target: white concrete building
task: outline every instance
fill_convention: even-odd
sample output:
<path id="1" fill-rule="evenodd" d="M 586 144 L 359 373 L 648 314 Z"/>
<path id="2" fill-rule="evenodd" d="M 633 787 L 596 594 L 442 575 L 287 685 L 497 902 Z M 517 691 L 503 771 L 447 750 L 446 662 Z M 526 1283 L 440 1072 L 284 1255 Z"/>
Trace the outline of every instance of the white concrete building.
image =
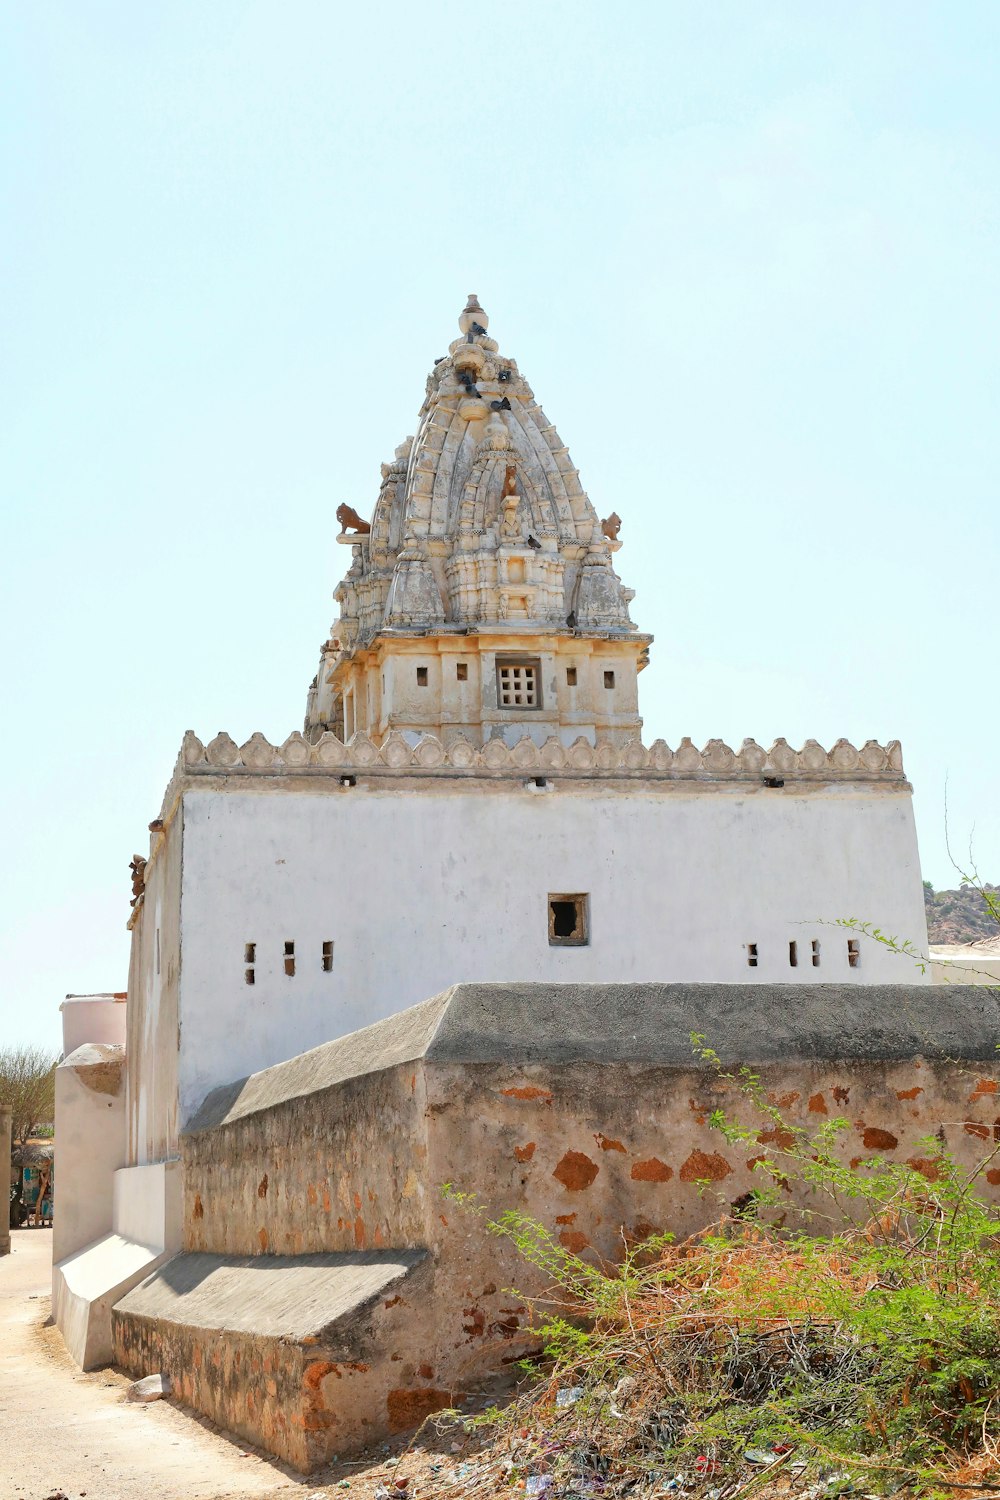
<path id="1" fill-rule="evenodd" d="M 123 1208 L 117 1226 L 145 1224 L 151 1258 L 177 1242 L 177 1219 L 168 1202 L 179 1132 L 210 1089 L 395 1013 L 460 981 L 914 982 L 913 968 L 837 920 L 864 916 L 924 947 L 927 933 L 913 814 L 898 743 L 787 746 L 642 743 L 637 683 L 651 644 L 629 619 L 630 593 L 616 573 L 620 520 L 600 521 L 561 442 L 516 366 L 489 336 L 486 315 L 472 297 L 460 320 L 461 335 L 430 376 L 417 430 L 384 468 L 372 524 L 340 507 L 352 565 L 336 592 L 340 608 L 309 695 L 304 729 L 274 745 L 258 733 L 240 747 L 222 732 L 207 744 L 188 733 L 152 835 L 131 924 L 123 1170 L 115 1175 Z M 98 1246 L 86 1274 L 99 1285 L 103 1252 Z"/>

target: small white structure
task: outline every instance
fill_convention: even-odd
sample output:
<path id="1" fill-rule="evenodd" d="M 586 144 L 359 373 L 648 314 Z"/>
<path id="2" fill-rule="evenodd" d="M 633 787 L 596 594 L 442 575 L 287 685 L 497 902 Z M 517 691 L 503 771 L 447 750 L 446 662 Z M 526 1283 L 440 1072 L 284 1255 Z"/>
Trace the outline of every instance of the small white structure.
<path id="1" fill-rule="evenodd" d="M 930 979 L 935 983 L 987 985 L 1000 985 L 1000 937 L 978 940 L 965 944 L 932 945 L 929 950 L 930 962 Z"/>
<path id="2" fill-rule="evenodd" d="M 480 304 L 470 297 L 457 339 L 430 375 L 417 431 L 385 466 L 371 525 L 345 505 L 337 512 L 353 561 L 335 596 L 341 605 L 309 694 L 304 729 L 276 744 L 257 733 L 240 747 L 223 732 L 206 744 L 188 733 L 136 882 L 128 1004 L 125 1172 L 151 1254 L 176 1243 L 180 1223 L 168 1184 L 181 1130 L 208 1090 L 395 1013 L 460 981 L 913 982 L 913 973 L 880 945 L 835 924 L 856 915 L 925 943 L 924 903 L 911 801 L 898 743 L 819 746 L 642 743 L 637 683 L 652 641 L 630 621 L 631 594 L 615 571 L 622 521 L 599 518 L 560 439 L 512 359 L 500 353 Z M 101 1255 L 109 1278 L 120 1275 L 119 1252 L 98 1248 L 85 1296 L 101 1300 Z M 128 1239 L 118 1207 L 111 1228 Z"/>

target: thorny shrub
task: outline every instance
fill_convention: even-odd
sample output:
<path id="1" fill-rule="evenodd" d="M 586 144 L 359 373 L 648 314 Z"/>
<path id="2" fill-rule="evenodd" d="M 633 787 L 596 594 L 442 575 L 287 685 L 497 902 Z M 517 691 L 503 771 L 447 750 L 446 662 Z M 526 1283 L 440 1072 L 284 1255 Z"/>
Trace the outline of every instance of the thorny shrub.
<path id="1" fill-rule="evenodd" d="M 786 1121 L 750 1068 L 724 1075 L 716 1055 L 696 1036 L 696 1050 L 773 1126 L 772 1145 L 761 1147 L 759 1124 L 747 1128 L 717 1110 L 709 1121 L 731 1143 L 753 1145 L 759 1186 L 711 1228 L 677 1244 L 664 1235 L 625 1249 L 620 1264 L 594 1264 L 566 1250 L 541 1224 L 512 1209 L 491 1223 L 551 1285 L 533 1305 L 550 1370 L 518 1400 L 477 1420 L 491 1430 L 492 1483 L 501 1488 L 529 1475 L 550 1474 L 552 1495 L 658 1495 L 681 1487 L 720 1499 L 764 1481 L 790 1480 L 792 1491 L 821 1495 L 858 1484 L 868 1493 L 961 1494 L 1000 1489 L 1000 1221 L 977 1194 L 977 1183 L 1000 1148 L 971 1171 L 961 1169 L 938 1137 L 922 1143 L 920 1169 L 879 1159 L 848 1167 L 837 1146 L 849 1122 L 833 1119 L 812 1132 Z"/>

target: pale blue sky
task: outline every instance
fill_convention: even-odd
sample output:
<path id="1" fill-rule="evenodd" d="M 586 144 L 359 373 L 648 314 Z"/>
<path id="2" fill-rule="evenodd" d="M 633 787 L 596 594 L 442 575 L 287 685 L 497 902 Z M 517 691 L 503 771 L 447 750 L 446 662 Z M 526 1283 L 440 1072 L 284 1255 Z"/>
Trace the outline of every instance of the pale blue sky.
<path id="1" fill-rule="evenodd" d="M 427 372 L 473 288 L 567 443 L 599 512 L 623 516 L 621 574 L 637 591 L 633 616 L 657 637 L 641 697 L 648 739 L 902 739 L 927 877 L 953 884 L 943 842 L 946 777 L 953 839 L 964 850 L 973 827 L 983 875 L 1000 879 L 995 667 L 1000 130 L 1000 6 L 994 3 L 570 3 L 347 6 L 319 0 L 47 0 L 1 4 L 2 406 L 4 691 L 1 1039 L 57 1043 L 63 993 L 126 986 L 129 856 L 142 852 L 184 729 L 281 738 L 298 725 L 346 555 L 334 542 L 337 503 L 371 511 L 382 461 L 414 426 Z"/>

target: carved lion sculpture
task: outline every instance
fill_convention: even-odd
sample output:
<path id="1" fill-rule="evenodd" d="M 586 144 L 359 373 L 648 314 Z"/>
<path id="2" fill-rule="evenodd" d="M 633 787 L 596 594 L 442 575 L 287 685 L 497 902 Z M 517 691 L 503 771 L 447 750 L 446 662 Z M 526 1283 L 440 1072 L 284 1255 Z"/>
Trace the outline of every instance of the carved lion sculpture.
<path id="1" fill-rule="evenodd" d="M 360 534 L 369 534 L 371 529 L 370 524 L 361 518 L 353 508 L 346 504 L 340 504 L 336 512 L 336 518 L 341 527 L 342 532 L 347 532 L 349 528 Z"/>
<path id="2" fill-rule="evenodd" d="M 131 906 L 134 907 L 144 892 L 144 879 L 147 860 L 136 853 L 130 863 L 130 869 L 132 880 L 132 891 Z"/>
<path id="3" fill-rule="evenodd" d="M 618 540 L 619 531 L 622 523 L 620 518 L 614 511 L 609 517 L 601 521 L 601 529 L 604 536 L 613 541 Z"/>

